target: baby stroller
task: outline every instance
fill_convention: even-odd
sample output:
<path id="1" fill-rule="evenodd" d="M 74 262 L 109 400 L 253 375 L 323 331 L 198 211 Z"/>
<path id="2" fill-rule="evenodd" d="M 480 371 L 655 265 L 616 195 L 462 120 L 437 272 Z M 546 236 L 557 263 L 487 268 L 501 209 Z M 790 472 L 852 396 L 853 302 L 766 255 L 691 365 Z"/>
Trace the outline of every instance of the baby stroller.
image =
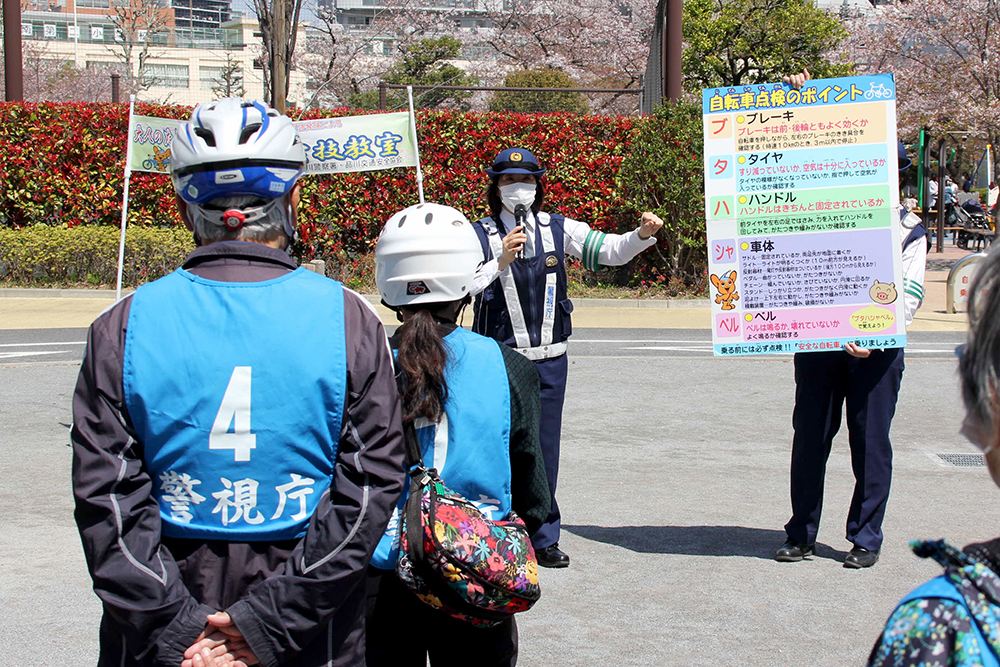
<path id="1" fill-rule="evenodd" d="M 992 234 L 986 213 L 979 202 L 973 198 L 958 206 L 951 207 L 954 219 L 946 219 L 947 226 L 958 226 L 963 228 L 958 231 L 957 244 L 959 248 L 969 250 L 969 239 L 975 239 L 977 247 L 980 241 L 992 240 Z"/>

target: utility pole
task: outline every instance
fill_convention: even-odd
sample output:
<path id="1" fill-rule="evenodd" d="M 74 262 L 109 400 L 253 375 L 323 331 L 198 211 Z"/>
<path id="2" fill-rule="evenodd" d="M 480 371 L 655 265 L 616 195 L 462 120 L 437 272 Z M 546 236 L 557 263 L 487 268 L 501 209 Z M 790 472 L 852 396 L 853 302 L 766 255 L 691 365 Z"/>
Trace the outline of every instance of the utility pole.
<path id="1" fill-rule="evenodd" d="M 667 0 L 667 6 L 664 36 L 664 83 L 663 90 L 667 98 L 675 103 L 680 100 L 682 92 L 682 63 L 683 27 L 683 0 Z"/>
<path id="2" fill-rule="evenodd" d="M 287 74 L 288 76 L 286 57 L 288 53 L 289 34 L 288 23 L 288 0 L 272 0 L 271 8 L 273 20 L 273 38 L 270 46 L 272 62 L 271 80 L 272 92 L 271 90 L 272 106 L 280 113 L 285 115 L 286 109 Z"/>
<path id="3" fill-rule="evenodd" d="M 23 70 L 21 32 L 21 13 L 19 0 L 2 0 L 4 36 L 5 95 L 6 101 L 13 102 L 23 101 Z"/>

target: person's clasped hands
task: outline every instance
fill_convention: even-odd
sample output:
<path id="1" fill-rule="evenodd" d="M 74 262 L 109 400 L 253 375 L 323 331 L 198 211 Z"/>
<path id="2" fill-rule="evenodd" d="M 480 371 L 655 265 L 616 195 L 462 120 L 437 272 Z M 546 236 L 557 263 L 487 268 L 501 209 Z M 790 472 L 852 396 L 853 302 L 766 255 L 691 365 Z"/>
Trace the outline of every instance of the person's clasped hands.
<path id="1" fill-rule="evenodd" d="M 184 652 L 184 660 L 179 667 L 249 667 L 260 663 L 245 639 L 228 614 L 220 611 L 207 617 L 207 625 L 193 645 Z"/>

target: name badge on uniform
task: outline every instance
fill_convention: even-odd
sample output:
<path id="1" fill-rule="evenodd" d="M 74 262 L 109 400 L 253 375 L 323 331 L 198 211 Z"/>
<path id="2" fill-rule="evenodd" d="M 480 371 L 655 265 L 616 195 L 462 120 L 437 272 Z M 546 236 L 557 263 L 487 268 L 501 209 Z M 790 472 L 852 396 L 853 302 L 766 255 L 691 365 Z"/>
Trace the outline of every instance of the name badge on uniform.
<path id="1" fill-rule="evenodd" d="M 549 254 L 546 258 L 545 263 L 546 267 L 550 267 L 549 268 L 557 266 L 558 262 L 557 257 L 553 254 Z"/>

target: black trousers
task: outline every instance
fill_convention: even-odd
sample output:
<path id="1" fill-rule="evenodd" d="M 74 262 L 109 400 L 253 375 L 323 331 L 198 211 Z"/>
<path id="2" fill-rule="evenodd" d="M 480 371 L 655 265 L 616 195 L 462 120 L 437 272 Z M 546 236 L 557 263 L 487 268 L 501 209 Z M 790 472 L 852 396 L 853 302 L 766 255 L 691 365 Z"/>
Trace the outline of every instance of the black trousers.
<path id="1" fill-rule="evenodd" d="M 539 440 L 550 490 L 551 504 L 550 511 L 544 523 L 531 537 L 535 550 L 545 548 L 557 543 L 560 539 L 561 515 L 556 498 L 556 491 L 559 468 L 562 417 L 568 373 L 568 363 L 567 354 L 555 358 L 533 361 L 539 376 L 540 386 L 541 416 L 539 430 Z"/>
<path id="2" fill-rule="evenodd" d="M 514 617 L 498 626 L 483 628 L 450 617 L 426 605 L 401 584 L 393 571 L 369 568 L 368 605 L 366 620 L 366 655 L 367 667 L 425 667 L 429 656 L 431 667 L 512 667 L 516 665 L 518 650 L 518 634 Z"/>
<path id="3" fill-rule="evenodd" d="M 839 429 L 845 401 L 853 472 L 856 482 L 848 516 L 846 534 L 847 540 L 858 546 L 872 550 L 880 549 L 883 537 L 881 527 L 891 484 L 892 452 L 889 436 L 904 365 L 902 349 L 873 350 L 868 358 L 858 359 L 843 351 L 796 354 L 794 358 L 796 387 L 796 399 L 793 417 L 794 432 L 791 465 L 791 495 L 793 516 L 784 527 L 788 537 L 797 542 L 810 544 L 816 541 L 822 507 L 826 466 L 833 440 Z"/>

